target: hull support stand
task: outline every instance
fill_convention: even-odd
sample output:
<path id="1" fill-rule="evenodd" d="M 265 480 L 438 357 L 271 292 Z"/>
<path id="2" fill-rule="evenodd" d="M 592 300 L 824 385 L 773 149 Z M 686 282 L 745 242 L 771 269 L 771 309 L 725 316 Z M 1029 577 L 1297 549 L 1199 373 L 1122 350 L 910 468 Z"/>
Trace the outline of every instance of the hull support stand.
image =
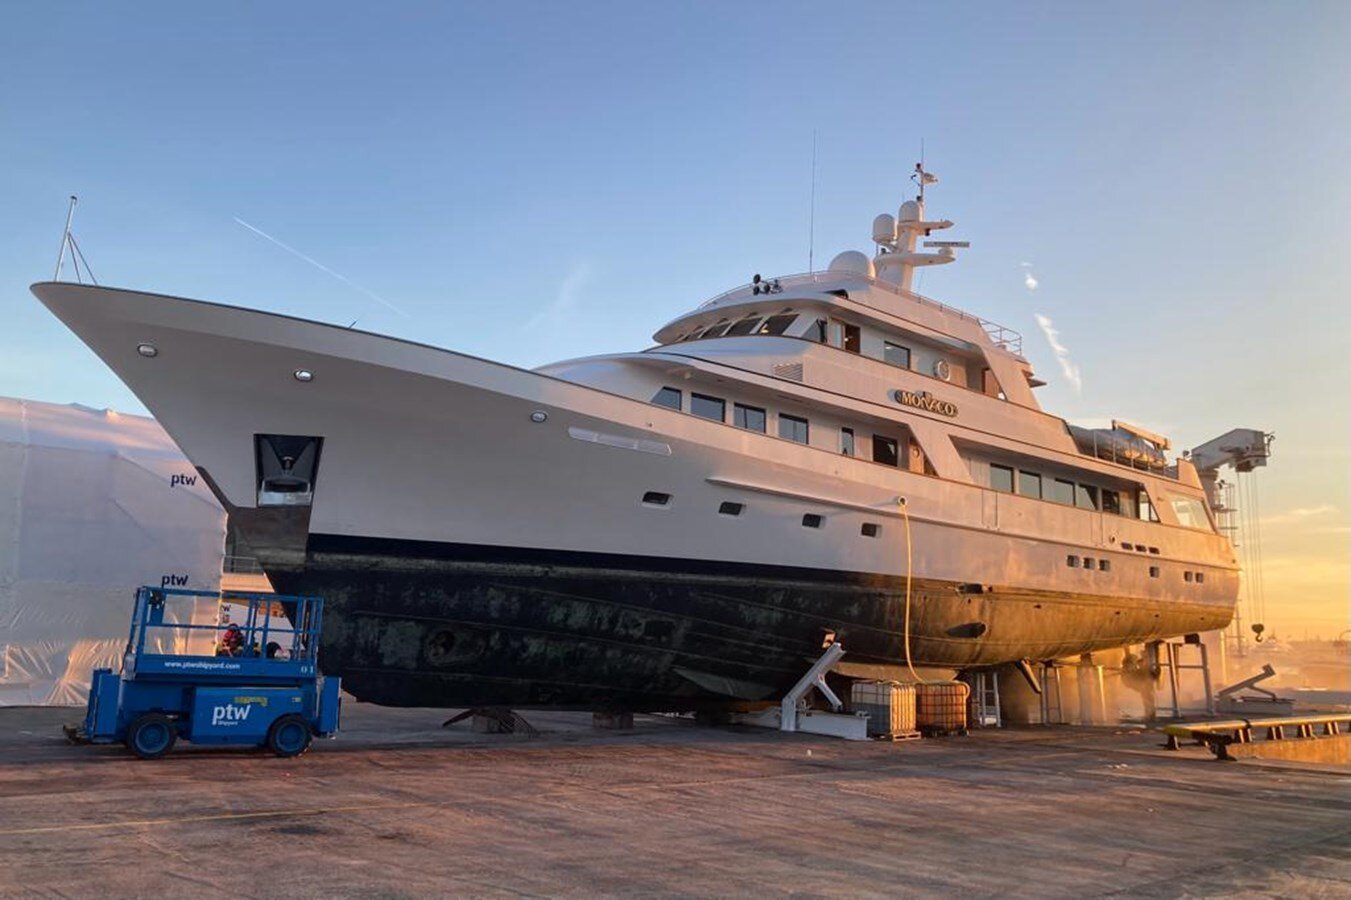
<path id="1" fill-rule="evenodd" d="M 803 732 L 841 738 L 848 740 L 868 740 L 867 724 L 869 716 L 865 713 L 846 713 L 842 702 L 826 683 L 825 676 L 834 669 L 845 651 L 841 643 L 832 642 L 821 656 L 785 695 L 777 709 L 773 708 L 739 718 L 745 724 L 776 728 L 782 732 Z M 807 698 L 813 689 L 818 690 L 830 706 L 830 711 L 812 709 L 807 706 Z"/>

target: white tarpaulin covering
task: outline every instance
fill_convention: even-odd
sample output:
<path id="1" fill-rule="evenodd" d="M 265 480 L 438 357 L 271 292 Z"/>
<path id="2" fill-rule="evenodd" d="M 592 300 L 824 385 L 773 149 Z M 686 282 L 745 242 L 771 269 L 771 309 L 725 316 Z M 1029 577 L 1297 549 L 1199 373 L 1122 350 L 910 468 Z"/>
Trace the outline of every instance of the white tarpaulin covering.
<path id="1" fill-rule="evenodd" d="M 154 419 L 83 407 L 0 398 L 0 705 L 85 703 L 91 670 L 98 665 L 117 668 L 126 641 L 134 589 L 144 583 L 215 591 L 219 588 L 226 515 L 191 465 Z"/>

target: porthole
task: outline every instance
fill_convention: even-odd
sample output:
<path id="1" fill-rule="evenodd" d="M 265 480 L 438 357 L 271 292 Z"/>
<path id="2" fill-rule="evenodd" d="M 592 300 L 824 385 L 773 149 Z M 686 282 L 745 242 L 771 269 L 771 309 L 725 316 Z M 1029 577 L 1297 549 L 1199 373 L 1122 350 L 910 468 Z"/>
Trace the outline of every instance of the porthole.
<path id="1" fill-rule="evenodd" d="M 823 524 L 823 515 L 809 513 L 803 515 L 802 520 L 803 527 L 820 529 Z"/>
<path id="2" fill-rule="evenodd" d="M 1121 545 L 1122 550 L 1127 551 L 1131 551 L 1134 549 L 1134 545 L 1129 542 L 1122 542 Z"/>
<path id="3" fill-rule="evenodd" d="M 1195 581 L 1198 583 L 1204 583 L 1204 573 L 1200 572 L 1195 572 Z"/>
<path id="4" fill-rule="evenodd" d="M 861 525 L 861 535 L 874 538 L 879 536 L 880 530 L 880 524 L 867 522 Z"/>
<path id="5" fill-rule="evenodd" d="M 1194 581 L 1193 572 L 1191 571 L 1184 571 L 1184 581 L 1190 583 Z"/>
<path id="6" fill-rule="evenodd" d="M 642 500 L 643 505 L 658 507 L 664 507 L 670 504 L 672 494 L 653 491 L 649 491 L 644 493 Z"/>
<path id="7" fill-rule="evenodd" d="M 1151 578 L 1156 578 L 1160 577 L 1160 568 L 1157 566 L 1149 566 L 1149 574 Z"/>
<path id="8" fill-rule="evenodd" d="M 1159 548 L 1152 546 L 1148 547 L 1148 552 L 1153 555 L 1159 555 L 1160 552 Z"/>
<path id="9" fill-rule="evenodd" d="M 944 359 L 937 359 L 933 366 L 933 373 L 935 377 L 946 382 L 950 380 L 951 376 L 951 367 L 948 361 Z"/>
<path id="10" fill-rule="evenodd" d="M 1066 558 L 1066 565 L 1071 568 L 1077 568 L 1080 563 L 1080 558 L 1076 555 L 1068 555 Z"/>
<path id="11" fill-rule="evenodd" d="M 718 513 L 722 515 L 735 517 L 740 515 L 744 509 L 744 504 L 736 502 L 724 501 L 719 505 Z"/>
<path id="12" fill-rule="evenodd" d="M 1111 561 L 1107 559 L 1101 559 L 1099 563 L 1098 567 L 1100 571 L 1110 571 L 1111 567 Z"/>
<path id="13" fill-rule="evenodd" d="M 1091 557 L 1085 557 L 1083 560 L 1083 567 L 1088 570 L 1093 570 L 1095 563 L 1095 559 Z"/>

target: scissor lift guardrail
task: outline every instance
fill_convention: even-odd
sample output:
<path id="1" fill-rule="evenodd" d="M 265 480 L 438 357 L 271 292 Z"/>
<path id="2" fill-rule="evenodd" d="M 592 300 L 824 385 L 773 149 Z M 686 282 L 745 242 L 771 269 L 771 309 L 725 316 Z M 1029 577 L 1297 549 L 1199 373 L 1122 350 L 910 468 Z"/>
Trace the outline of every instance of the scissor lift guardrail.
<path id="1" fill-rule="evenodd" d="M 1301 716 L 1231 720 L 1212 722 L 1168 725 L 1163 729 L 1167 737 L 1167 747 L 1171 750 L 1180 749 L 1182 740 L 1187 739 L 1206 746 L 1221 760 L 1230 760 L 1234 758 L 1227 750 L 1231 744 L 1254 744 L 1254 733 L 1261 734 L 1264 741 L 1275 741 L 1340 735 L 1343 729 L 1351 729 L 1351 714 L 1316 714 Z"/>

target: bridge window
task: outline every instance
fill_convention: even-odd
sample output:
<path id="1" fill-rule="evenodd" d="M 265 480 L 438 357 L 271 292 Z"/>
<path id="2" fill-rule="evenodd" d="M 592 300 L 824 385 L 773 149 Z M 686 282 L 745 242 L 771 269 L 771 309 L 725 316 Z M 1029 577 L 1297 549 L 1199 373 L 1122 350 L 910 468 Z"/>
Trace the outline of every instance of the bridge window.
<path id="1" fill-rule="evenodd" d="M 679 411 L 682 407 L 683 396 L 680 390 L 667 386 L 660 389 L 651 401 L 656 405 L 665 407 Z"/>
<path id="2" fill-rule="evenodd" d="M 720 422 L 725 421 L 725 401 L 719 398 L 709 396 L 696 393 L 691 394 L 691 413 L 700 417 Z"/>
<path id="3" fill-rule="evenodd" d="M 891 466 L 899 466 L 898 441 L 892 438 L 874 434 L 872 438 L 872 449 L 873 461 Z"/>
<path id="4" fill-rule="evenodd" d="M 1148 493 L 1144 488 L 1140 488 L 1136 491 L 1138 518 L 1142 520 L 1157 522 L 1159 521 L 1157 514 L 1154 509 Z"/>
<path id="5" fill-rule="evenodd" d="M 840 435 L 840 451 L 843 455 L 850 456 L 855 456 L 855 435 L 852 428 L 842 427 Z"/>
<path id="6" fill-rule="evenodd" d="M 741 336 L 753 333 L 761 318 L 758 314 L 753 314 L 735 323 L 726 331 L 726 336 Z"/>
<path id="7" fill-rule="evenodd" d="M 1076 506 L 1087 509 L 1098 509 L 1098 489 L 1094 486 L 1082 484 L 1076 485 Z"/>
<path id="8" fill-rule="evenodd" d="M 989 468 L 990 485 L 994 490 L 1007 493 L 1013 493 L 1014 487 L 1014 470 L 1010 467 L 995 464 L 991 464 Z"/>
<path id="9" fill-rule="evenodd" d="M 1018 493 L 1021 495 L 1040 499 L 1042 496 L 1042 477 L 1037 473 L 1020 470 L 1018 480 Z"/>
<path id="10" fill-rule="evenodd" d="M 885 362 L 903 368 L 910 368 L 911 362 L 911 352 L 909 348 L 890 342 L 884 342 L 883 349 L 883 358 Z"/>
<path id="11" fill-rule="evenodd" d="M 1073 481 L 1062 479 L 1055 479 L 1051 485 L 1051 493 L 1049 498 L 1055 502 L 1067 505 L 1074 505 L 1075 493 L 1075 485 Z"/>
<path id="12" fill-rule="evenodd" d="M 1102 505 L 1102 510 L 1107 513 L 1118 515 L 1122 513 L 1121 506 L 1121 499 L 1118 491 L 1103 488 L 1101 493 Z"/>
<path id="13" fill-rule="evenodd" d="M 784 334 L 796 319 L 797 315 L 793 313 L 782 313 L 768 317 L 755 333 L 775 336 Z"/>
<path id="14" fill-rule="evenodd" d="M 809 423 L 807 419 L 780 413 L 778 425 L 779 437 L 805 444 L 809 444 Z"/>
<path id="15" fill-rule="evenodd" d="M 766 413 L 764 409 L 744 405 L 737 402 L 734 406 L 734 423 L 736 427 L 758 432 L 765 433 L 766 429 Z"/>

